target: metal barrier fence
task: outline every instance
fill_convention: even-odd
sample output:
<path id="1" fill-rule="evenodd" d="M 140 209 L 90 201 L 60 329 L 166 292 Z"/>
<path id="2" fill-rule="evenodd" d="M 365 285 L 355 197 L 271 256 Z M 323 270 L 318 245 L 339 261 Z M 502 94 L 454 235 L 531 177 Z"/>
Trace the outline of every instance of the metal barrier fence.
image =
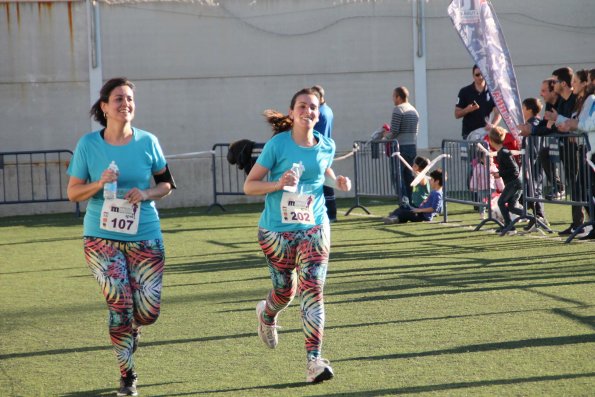
<path id="1" fill-rule="evenodd" d="M 371 141 L 356 141 L 353 146 L 357 149 L 354 154 L 354 172 L 353 185 L 355 196 L 355 204 L 347 211 L 345 215 L 349 215 L 352 210 L 356 208 L 362 208 L 368 215 L 371 212 L 359 202 L 361 197 L 379 197 L 388 198 L 393 197 L 397 200 L 401 195 L 401 170 L 402 166 L 398 157 L 391 154 L 399 152 L 399 146 L 397 140 L 373 140 Z"/>
<path id="2" fill-rule="evenodd" d="M 565 241 L 568 243 L 587 226 L 593 226 L 595 218 L 593 198 L 593 177 L 592 172 L 587 164 L 587 154 L 590 150 L 590 145 L 586 134 L 566 134 L 555 134 L 542 137 L 532 136 L 526 138 L 525 147 L 524 165 L 528 171 L 528 176 L 535 176 L 524 181 L 524 192 L 525 202 L 531 207 L 545 203 L 571 206 L 574 230 Z M 582 214 L 583 208 L 587 210 L 587 215 Z"/>
<path id="3" fill-rule="evenodd" d="M 557 134 L 543 137 L 532 136 L 524 138 L 520 169 L 523 190 L 522 201 L 523 209 L 521 215 L 513 220 L 507 231 L 522 219 L 528 219 L 535 222 L 536 227 L 551 233 L 552 231 L 542 218 L 536 216 L 536 207 L 542 206 L 546 203 L 571 206 L 574 222 L 574 229 L 565 242 L 568 243 L 587 226 L 593 226 L 595 213 L 593 198 L 593 174 L 587 165 L 586 156 L 590 149 L 589 142 L 585 134 Z M 444 205 L 444 223 L 448 220 L 447 202 L 454 202 L 473 206 L 479 209 L 487 208 L 487 217 L 479 223 L 475 230 L 479 230 L 485 223 L 492 221 L 502 226 L 501 222 L 492 216 L 492 204 L 491 199 L 493 191 L 490 181 L 489 168 L 490 160 L 486 163 L 486 157 L 477 146 L 488 147 L 485 141 L 443 140 L 442 153 L 450 154 L 450 158 L 443 159 L 443 167 L 446 172 L 443 189 Z M 482 181 L 484 186 L 489 186 L 489 196 L 485 193 L 481 194 L 471 186 L 479 184 L 475 177 Z M 474 168 L 483 161 L 489 166 L 480 173 L 474 172 Z M 588 216 L 582 214 L 583 207 L 587 210 Z"/>
<path id="4" fill-rule="evenodd" d="M 22 151 L 8 152 L 0 152 L 0 194 L 0 204 L 12 204 L 35 203 L 69 201 L 66 190 L 68 182 L 66 171 L 68 162 L 72 156 L 72 151 L 64 149 L 57 150 Z M 80 215 L 79 203 L 75 203 L 76 216 Z"/>
<path id="5" fill-rule="evenodd" d="M 230 164 L 227 159 L 227 155 L 229 150 L 230 144 L 224 143 L 218 143 L 212 146 L 212 165 L 211 163 L 213 186 L 213 203 L 209 205 L 207 212 L 210 212 L 212 208 L 216 206 L 225 211 L 227 210 L 218 201 L 218 196 L 234 196 L 245 195 L 243 191 L 243 187 L 246 177 L 246 173 L 235 165 Z M 259 156 L 265 143 L 255 143 L 253 147 L 252 155 L 253 161 Z"/>
<path id="6" fill-rule="evenodd" d="M 444 222 L 448 221 L 447 203 L 450 202 L 469 205 L 473 205 L 478 212 L 484 211 L 486 215 L 476 227 L 476 231 L 489 222 L 494 222 L 500 226 L 504 226 L 499 220 L 493 217 L 492 204 L 492 197 L 494 193 L 494 185 L 491 178 L 490 170 L 494 161 L 477 146 L 481 146 L 486 150 L 490 149 L 485 141 L 443 140 L 442 145 L 442 153 L 448 155 L 442 161 L 442 167 L 444 171 L 443 190 L 443 198 L 444 202 L 443 211 Z"/>

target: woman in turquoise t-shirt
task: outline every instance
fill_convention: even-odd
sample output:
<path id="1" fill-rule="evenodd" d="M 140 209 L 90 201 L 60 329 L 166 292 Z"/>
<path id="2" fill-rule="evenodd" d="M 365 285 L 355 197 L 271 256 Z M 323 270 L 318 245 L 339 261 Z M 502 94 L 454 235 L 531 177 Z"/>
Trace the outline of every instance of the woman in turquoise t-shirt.
<path id="1" fill-rule="evenodd" d="M 297 92 L 292 98 L 288 116 L 269 110 L 265 114 L 275 133 L 274 137 L 266 143 L 261 154 L 246 179 L 244 190 L 247 195 L 266 195 L 265 207 L 259 222 L 258 239 L 267 261 L 273 284 L 273 288 L 265 300 L 260 301 L 256 307 L 259 337 L 270 348 L 275 348 L 278 342 L 276 316 L 290 304 L 296 293 L 299 293 L 307 358 L 306 382 L 319 382 L 333 378 L 333 372 L 328 361 L 321 357 L 324 322 L 323 288 L 326 276 L 330 249 L 330 229 L 323 192 L 323 184 L 344 191 L 351 190 L 350 178 L 335 175 L 331 167 L 335 151 L 334 141 L 313 130 L 318 120 L 320 99 L 314 90 L 306 88 Z"/>
<path id="2" fill-rule="evenodd" d="M 151 134 L 131 126 L 135 109 L 133 84 L 125 78 L 114 78 L 105 83 L 100 92 L 100 98 L 91 109 L 91 115 L 105 128 L 83 136 L 78 143 L 68 169 L 70 177 L 67 190 L 69 199 L 76 202 L 89 200 L 84 220 L 84 250 L 86 261 L 102 290 L 109 308 L 109 332 L 116 354 L 121 374 L 119 396 L 137 396 L 133 354 L 137 347 L 141 326 L 154 323 L 159 316 L 165 255 L 159 219 L 153 200 L 159 199 L 169 194 L 175 186 L 157 138 Z M 117 198 L 103 199 L 104 184 L 115 181 L 119 184 Z M 107 168 L 113 160 L 118 167 L 120 172 Z M 155 187 L 150 187 L 151 177 L 155 180 Z"/>

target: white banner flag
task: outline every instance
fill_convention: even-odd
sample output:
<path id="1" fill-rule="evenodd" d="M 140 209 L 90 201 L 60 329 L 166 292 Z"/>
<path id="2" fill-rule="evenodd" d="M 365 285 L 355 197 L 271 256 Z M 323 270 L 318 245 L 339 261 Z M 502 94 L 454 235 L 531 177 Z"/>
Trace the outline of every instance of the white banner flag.
<path id="1" fill-rule="evenodd" d="M 516 77 L 507 45 L 495 12 L 489 0 L 452 0 L 448 8 L 448 13 L 460 37 L 483 75 L 496 106 L 509 130 L 520 143 L 517 126 L 524 123 Z"/>

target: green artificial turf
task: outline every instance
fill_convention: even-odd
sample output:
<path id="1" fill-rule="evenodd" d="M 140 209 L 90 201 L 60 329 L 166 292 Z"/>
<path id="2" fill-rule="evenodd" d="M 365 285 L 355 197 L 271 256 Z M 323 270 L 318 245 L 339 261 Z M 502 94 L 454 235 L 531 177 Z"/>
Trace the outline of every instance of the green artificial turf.
<path id="1" fill-rule="evenodd" d="M 277 350 L 268 350 L 256 335 L 255 303 L 264 298 L 271 284 L 256 237 L 260 205 L 226 206 L 227 211 L 192 208 L 161 211 L 167 257 L 161 316 L 156 324 L 145 328 L 136 357 L 140 396 L 377 396 L 400 395 L 431 396 L 592 396 L 595 389 L 595 242 L 574 241 L 568 245 L 556 234 L 532 234 L 500 237 L 489 231 L 494 223 L 474 232 L 480 217 L 467 206 L 448 204 L 448 222 L 384 225 L 379 218 L 393 208 L 386 200 L 365 202 L 372 215 L 356 208 L 349 216 L 342 215 L 354 202 L 342 199 L 340 220 L 332 225 L 332 252 L 325 292 L 326 328 L 323 351 L 337 374 L 333 380 L 316 385 L 305 384 L 305 353 L 297 300 L 280 317 L 280 341 Z M 99 289 L 84 262 L 82 247 L 82 221 L 71 214 L 0 218 L 0 396 L 114 396 L 120 375 L 107 333 L 107 310 Z M 571 215 L 567 207 L 550 205 L 546 210 L 553 229 L 562 231 Z"/>

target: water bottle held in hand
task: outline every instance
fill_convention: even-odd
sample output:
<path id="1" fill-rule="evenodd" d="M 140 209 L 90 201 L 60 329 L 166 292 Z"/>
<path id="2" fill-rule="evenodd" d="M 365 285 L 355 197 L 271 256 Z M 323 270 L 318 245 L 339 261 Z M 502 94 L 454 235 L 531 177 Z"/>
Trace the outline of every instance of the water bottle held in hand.
<path id="1" fill-rule="evenodd" d="M 104 196 L 104 199 L 116 199 L 117 197 L 117 181 L 112 181 L 114 182 L 109 182 L 104 184 L 103 192 Z M 117 173 L 119 172 L 118 166 L 116 165 L 115 161 L 112 161 L 109 166 L 108 169 L 109 169 Z"/>
<path id="2" fill-rule="evenodd" d="M 296 184 L 292 186 L 285 186 L 282 188 L 286 191 L 294 193 L 297 191 L 297 187 L 299 183 L 299 180 L 304 169 L 302 162 L 301 161 L 298 163 L 293 163 L 291 170 L 293 171 L 297 178 Z"/>

